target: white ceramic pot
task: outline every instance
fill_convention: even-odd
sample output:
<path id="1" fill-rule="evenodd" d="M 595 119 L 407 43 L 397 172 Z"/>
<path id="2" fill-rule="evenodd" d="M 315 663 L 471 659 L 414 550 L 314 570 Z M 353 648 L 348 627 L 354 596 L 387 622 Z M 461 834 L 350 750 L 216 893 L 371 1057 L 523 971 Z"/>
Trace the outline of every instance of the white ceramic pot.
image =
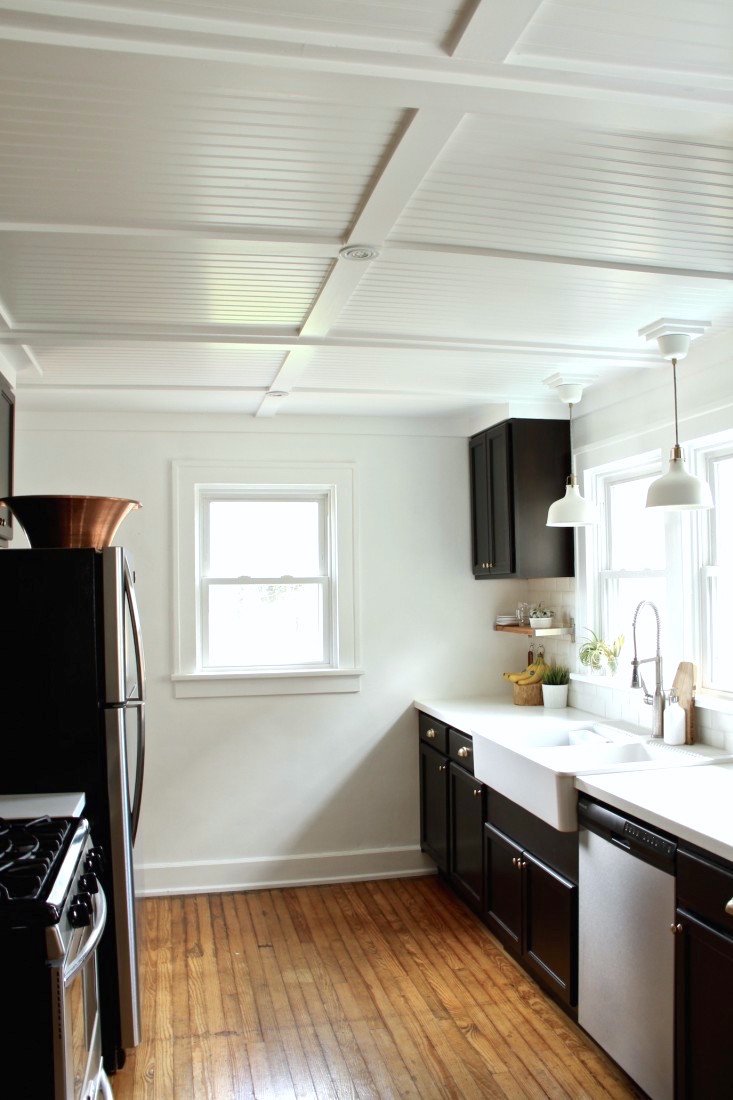
<path id="1" fill-rule="evenodd" d="M 568 691 L 568 685 L 550 685 L 542 684 L 543 705 L 547 708 L 565 708 L 567 705 Z"/>
<path id="2" fill-rule="evenodd" d="M 550 628 L 553 624 L 555 618 L 546 616 L 547 617 L 530 617 L 529 622 L 531 627 L 535 629 L 540 628 Z"/>

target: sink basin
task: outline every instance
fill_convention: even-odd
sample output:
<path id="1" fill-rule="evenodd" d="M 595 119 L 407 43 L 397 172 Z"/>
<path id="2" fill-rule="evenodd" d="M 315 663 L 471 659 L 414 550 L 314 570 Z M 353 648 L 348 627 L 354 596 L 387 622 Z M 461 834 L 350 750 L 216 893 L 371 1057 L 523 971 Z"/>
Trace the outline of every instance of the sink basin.
<path id="1" fill-rule="evenodd" d="M 584 728 L 549 726 L 534 723 L 532 728 L 518 728 L 514 724 L 509 731 L 474 732 L 474 764 L 476 777 L 488 786 L 509 798 L 560 831 L 575 831 L 577 827 L 575 777 L 581 774 L 684 767 L 709 763 L 721 756 L 701 747 L 673 747 L 604 723 L 594 724 Z"/>

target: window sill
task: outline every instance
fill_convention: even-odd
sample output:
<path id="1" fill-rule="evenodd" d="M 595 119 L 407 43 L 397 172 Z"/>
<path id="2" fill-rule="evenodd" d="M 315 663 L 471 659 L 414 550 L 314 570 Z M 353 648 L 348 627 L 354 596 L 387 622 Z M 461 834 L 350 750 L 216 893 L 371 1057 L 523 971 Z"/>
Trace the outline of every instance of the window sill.
<path id="1" fill-rule="evenodd" d="M 253 673 L 208 673 L 174 674 L 172 678 L 174 698 L 200 698 L 310 694 L 355 693 L 360 691 L 360 677 L 364 674 L 362 669 L 323 669 L 298 671 Z"/>

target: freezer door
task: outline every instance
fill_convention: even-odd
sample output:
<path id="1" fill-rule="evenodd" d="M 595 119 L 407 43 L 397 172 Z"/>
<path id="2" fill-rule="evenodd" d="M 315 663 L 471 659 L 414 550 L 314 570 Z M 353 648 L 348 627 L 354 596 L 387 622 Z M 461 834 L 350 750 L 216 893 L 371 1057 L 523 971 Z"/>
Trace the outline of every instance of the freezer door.
<path id="1" fill-rule="evenodd" d="M 140 1000 L 137 963 L 137 941 L 130 804 L 125 723 L 125 708 L 118 707 L 105 710 L 105 731 L 107 756 L 110 835 L 111 850 L 109 854 L 113 884 L 114 921 L 116 940 L 120 1002 L 121 1042 L 124 1048 L 136 1046 L 140 1040 Z"/>
<path id="2" fill-rule="evenodd" d="M 142 702 L 145 697 L 145 666 L 139 615 L 131 567 L 123 549 L 118 547 L 111 547 L 102 551 L 103 570 L 105 689 L 105 705 L 120 705 L 129 701 Z"/>

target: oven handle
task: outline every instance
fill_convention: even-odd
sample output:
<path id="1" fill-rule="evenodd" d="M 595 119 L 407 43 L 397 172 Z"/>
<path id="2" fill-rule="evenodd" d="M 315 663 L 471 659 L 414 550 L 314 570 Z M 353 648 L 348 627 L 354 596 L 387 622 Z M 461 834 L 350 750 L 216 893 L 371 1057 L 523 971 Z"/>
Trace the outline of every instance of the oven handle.
<path id="1" fill-rule="evenodd" d="M 105 927 L 107 916 L 107 908 L 106 899 L 101 884 L 99 884 L 98 891 L 93 897 L 94 914 L 95 918 L 92 932 L 89 938 L 85 943 L 83 948 L 70 965 L 63 967 L 63 981 L 65 986 L 69 984 L 79 971 L 83 968 L 98 946 Z"/>

